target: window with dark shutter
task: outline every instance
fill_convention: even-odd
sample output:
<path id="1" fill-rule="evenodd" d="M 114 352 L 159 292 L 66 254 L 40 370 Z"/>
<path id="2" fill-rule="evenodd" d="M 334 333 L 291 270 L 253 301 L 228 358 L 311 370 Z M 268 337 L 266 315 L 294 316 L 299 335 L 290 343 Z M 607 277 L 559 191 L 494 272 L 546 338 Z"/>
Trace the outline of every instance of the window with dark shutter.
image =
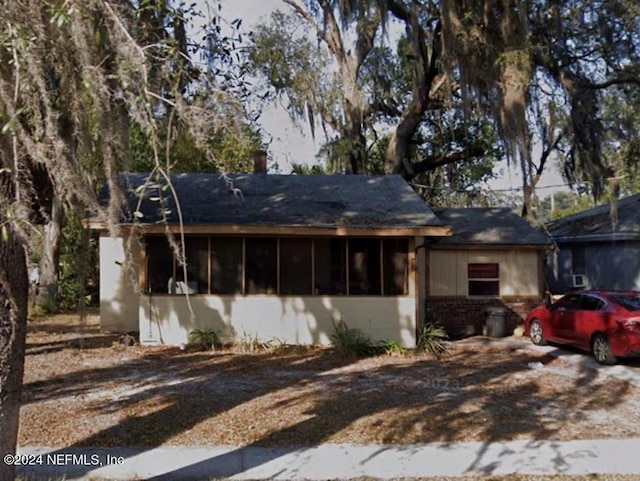
<path id="1" fill-rule="evenodd" d="M 470 263 L 468 266 L 468 296 L 491 297 L 498 297 L 500 294 L 499 263 Z"/>

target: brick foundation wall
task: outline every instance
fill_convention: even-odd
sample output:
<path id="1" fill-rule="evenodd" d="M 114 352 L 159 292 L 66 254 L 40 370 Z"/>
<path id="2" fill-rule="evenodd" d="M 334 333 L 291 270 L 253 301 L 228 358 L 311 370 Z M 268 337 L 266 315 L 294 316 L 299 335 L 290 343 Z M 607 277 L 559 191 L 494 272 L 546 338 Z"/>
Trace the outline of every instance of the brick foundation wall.
<path id="1" fill-rule="evenodd" d="M 427 313 L 444 327 L 451 338 L 455 339 L 482 334 L 487 316 L 487 307 L 500 307 L 506 309 L 506 335 L 512 335 L 515 328 L 519 325 L 523 324 L 528 312 L 534 308 L 543 304 L 543 298 L 533 298 L 505 297 L 498 299 L 473 299 L 461 297 L 428 297 L 426 301 Z"/>

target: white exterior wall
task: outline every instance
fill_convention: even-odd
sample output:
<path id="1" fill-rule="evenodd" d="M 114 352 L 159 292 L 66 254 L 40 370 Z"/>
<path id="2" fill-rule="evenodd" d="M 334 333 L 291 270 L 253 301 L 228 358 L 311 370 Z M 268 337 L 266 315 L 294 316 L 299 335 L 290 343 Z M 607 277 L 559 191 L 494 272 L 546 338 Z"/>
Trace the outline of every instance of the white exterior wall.
<path id="1" fill-rule="evenodd" d="M 445 296 L 468 297 L 468 285 L 467 264 L 472 263 L 498 263 L 500 271 L 500 296 L 540 296 L 541 276 L 541 260 L 539 252 L 534 250 L 433 250 L 429 254 L 429 287 L 431 296 Z"/>
<path id="2" fill-rule="evenodd" d="M 136 285 L 138 278 L 138 264 L 140 256 L 140 252 L 137 246 L 133 248 L 131 263 L 128 263 L 125 257 L 125 248 L 128 237 L 109 237 L 105 235 L 100 237 L 99 249 L 100 259 L 100 317 L 101 329 L 116 332 L 130 332 L 138 330 L 139 295 Z"/>
<path id="3" fill-rule="evenodd" d="M 222 296 L 206 295 L 190 296 L 191 311 L 185 296 L 158 295 L 152 296 L 145 295 L 140 298 L 139 320 L 140 340 L 142 344 L 155 344 L 178 345 L 188 343 L 189 333 L 195 329 L 213 330 L 227 341 L 245 338 L 257 338 L 263 341 L 273 340 L 293 344 L 329 344 L 334 320 L 343 319 L 348 327 L 360 329 L 374 340 L 394 340 L 406 347 L 415 347 L 416 335 L 416 306 L 415 297 L 386 297 L 272 296 Z"/>

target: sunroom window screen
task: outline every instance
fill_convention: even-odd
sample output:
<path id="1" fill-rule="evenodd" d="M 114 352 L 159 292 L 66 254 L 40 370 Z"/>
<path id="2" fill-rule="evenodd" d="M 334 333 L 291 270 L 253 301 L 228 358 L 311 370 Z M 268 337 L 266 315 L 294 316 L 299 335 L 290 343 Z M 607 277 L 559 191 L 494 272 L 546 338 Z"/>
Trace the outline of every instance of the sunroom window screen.
<path id="1" fill-rule="evenodd" d="M 312 292 L 312 239 L 281 238 L 280 241 L 280 291 L 281 295 L 310 295 Z"/>
<path id="2" fill-rule="evenodd" d="M 238 295 L 264 294 L 271 295 L 320 295 L 343 296 L 347 295 L 390 296 L 407 295 L 409 291 L 409 241 L 405 238 L 377 238 L 297 237 L 209 236 L 199 235 L 185 236 L 184 255 L 186 266 L 179 262 L 165 237 L 160 235 L 146 236 L 147 278 L 146 292 L 156 294 L 187 294 Z M 486 277 L 472 269 L 470 273 L 481 278 Z M 174 241 L 179 245 L 181 238 Z"/>
<path id="3" fill-rule="evenodd" d="M 149 293 L 158 294 L 168 294 L 172 280 L 174 268 L 173 257 L 173 252 L 166 237 L 160 236 L 151 236 L 146 238 L 147 266 L 148 284 L 147 289 Z"/>
<path id="4" fill-rule="evenodd" d="M 408 295 L 408 243 L 407 239 L 385 239 L 382 241 L 383 255 L 383 294 L 387 296 L 392 295 Z"/>
<path id="5" fill-rule="evenodd" d="M 381 264 L 380 239 L 349 239 L 349 294 L 354 295 L 381 295 Z"/>
<path id="6" fill-rule="evenodd" d="M 226 295 L 242 294 L 243 277 L 243 238 L 239 237 L 222 237 L 218 238 L 211 238 L 210 254 L 211 294 Z"/>
<path id="7" fill-rule="evenodd" d="M 324 295 L 346 295 L 346 239 L 340 238 L 318 238 L 314 240 L 315 276 L 314 282 L 315 288 L 315 294 Z"/>
<path id="8" fill-rule="evenodd" d="M 245 242 L 246 259 L 245 274 L 245 288 L 247 294 L 277 294 L 277 261 L 278 257 L 277 246 L 277 238 L 257 238 L 247 238 Z"/>
<path id="9" fill-rule="evenodd" d="M 193 237 L 185 239 L 185 247 L 187 274 L 187 279 L 186 284 L 191 294 L 207 294 L 209 290 L 208 255 L 209 242 L 207 237 Z M 176 265 L 176 276 L 177 282 L 184 282 L 184 271 L 183 266 Z M 186 289 L 180 289 L 180 285 L 176 285 L 176 289 L 177 293 L 184 293 Z"/>

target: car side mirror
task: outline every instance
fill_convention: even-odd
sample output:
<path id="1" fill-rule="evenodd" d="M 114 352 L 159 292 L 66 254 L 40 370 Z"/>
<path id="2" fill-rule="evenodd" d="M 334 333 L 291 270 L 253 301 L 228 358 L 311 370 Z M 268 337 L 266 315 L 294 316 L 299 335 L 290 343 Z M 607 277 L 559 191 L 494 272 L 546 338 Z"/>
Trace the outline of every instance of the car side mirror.
<path id="1" fill-rule="evenodd" d="M 544 297 L 544 301 L 545 305 L 548 309 L 551 308 L 552 304 L 553 304 L 551 294 L 550 292 L 546 292 Z"/>

